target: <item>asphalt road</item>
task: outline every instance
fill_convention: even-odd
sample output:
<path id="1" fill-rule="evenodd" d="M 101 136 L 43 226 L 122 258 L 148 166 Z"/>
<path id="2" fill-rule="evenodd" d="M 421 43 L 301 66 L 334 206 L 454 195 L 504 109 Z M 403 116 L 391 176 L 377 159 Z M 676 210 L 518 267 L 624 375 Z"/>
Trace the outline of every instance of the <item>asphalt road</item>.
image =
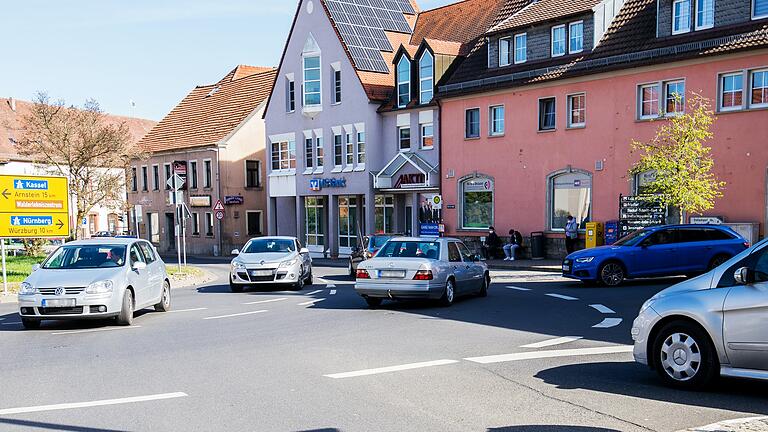
<path id="1" fill-rule="evenodd" d="M 546 273 L 496 273 L 488 298 L 467 298 L 446 309 L 427 302 L 387 303 L 379 310 L 369 310 L 352 289 L 352 283 L 340 268 L 315 268 L 316 284 L 300 292 L 259 290 L 233 295 L 225 284 L 226 264 L 203 264 L 221 279 L 202 287 L 173 290 L 173 313 L 142 312 L 132 328 L 116 327 L 104 322 L 46 322 L 40 331 L 23 331 L 13 305 L 0 304 L 0 431 L 33 430 L 70 431 L 616 431 L 672 431 L 734 418 L 768 414 L 768 384 L 725 380 L 710 392 L 694 393 L 662 388 L 654 373 L 631 361 L 629 328 L 641 302 L 676 280 L 636 282 L 621 288 L 588 288 Z"/>

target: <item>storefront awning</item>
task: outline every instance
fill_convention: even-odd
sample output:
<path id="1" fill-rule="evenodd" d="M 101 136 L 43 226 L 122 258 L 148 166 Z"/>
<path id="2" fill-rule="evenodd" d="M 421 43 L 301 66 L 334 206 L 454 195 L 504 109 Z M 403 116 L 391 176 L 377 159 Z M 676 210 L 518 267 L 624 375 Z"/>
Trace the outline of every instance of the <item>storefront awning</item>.
<path id="1" fill-rule="evenodd" d="M 433 188 L 438 186 L 439 176 L 439 172 L 438 167 L 432 165 L 417 154 L 410 152 L 399 152 L 379 173 L 371 173 L 374 177 L 374 188 L 379 189 L 410 189 Z"/>

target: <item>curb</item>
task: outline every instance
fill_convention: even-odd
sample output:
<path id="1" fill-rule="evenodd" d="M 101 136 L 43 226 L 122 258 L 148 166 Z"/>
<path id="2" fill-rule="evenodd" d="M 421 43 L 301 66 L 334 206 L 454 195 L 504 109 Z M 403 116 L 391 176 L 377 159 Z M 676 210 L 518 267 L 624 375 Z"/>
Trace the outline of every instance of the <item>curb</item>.
<path id="1" fill-rule="evenodd" d="M 748 418 L 738 419 L 724 421 L 705 426 L 692 428 L 678 431 L 679 432 L 763 432 L 768 431 L 768 417 L 752 417 Z"/>

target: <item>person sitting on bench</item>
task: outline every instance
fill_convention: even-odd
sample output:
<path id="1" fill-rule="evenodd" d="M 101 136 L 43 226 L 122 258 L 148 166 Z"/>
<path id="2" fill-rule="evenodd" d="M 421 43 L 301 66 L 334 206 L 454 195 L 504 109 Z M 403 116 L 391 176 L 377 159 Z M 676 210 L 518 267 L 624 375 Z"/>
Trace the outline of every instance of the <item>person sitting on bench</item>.
<path id="1" fill-rule="evenodd" d="M 511 261 L 515 260 L 515 256 L 516 252 L 522 245 L 522 235 L 517 231 L 513 229 L 509 229 L 509 242 L 503 246 L 503 250 L 505 254 L 504 261 Z"/>
<path id="2" fill-rule="evenodd" d="M 494 227 L 489 227 L 489 234 L 486 238 L 484 243 L 482 247 L 482 252 L 485 259 L 493 259 L 497 256 L 497 252 L 501 249 L 502 243 L 501 239 L 495 232 Z"/>

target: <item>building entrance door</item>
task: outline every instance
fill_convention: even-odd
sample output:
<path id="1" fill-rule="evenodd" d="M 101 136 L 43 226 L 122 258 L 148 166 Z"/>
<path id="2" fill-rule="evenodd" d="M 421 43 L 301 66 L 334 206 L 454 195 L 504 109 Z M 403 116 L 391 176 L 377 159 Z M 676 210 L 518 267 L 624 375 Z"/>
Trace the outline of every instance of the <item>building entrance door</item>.
<path id="1" fill-rule="evenodd" d="M 172 213 L 165 213 L 166 223 L 166 235 L 168 243 L 167 250 L 175 250 L 175 235 L 174 214 Z"/>

